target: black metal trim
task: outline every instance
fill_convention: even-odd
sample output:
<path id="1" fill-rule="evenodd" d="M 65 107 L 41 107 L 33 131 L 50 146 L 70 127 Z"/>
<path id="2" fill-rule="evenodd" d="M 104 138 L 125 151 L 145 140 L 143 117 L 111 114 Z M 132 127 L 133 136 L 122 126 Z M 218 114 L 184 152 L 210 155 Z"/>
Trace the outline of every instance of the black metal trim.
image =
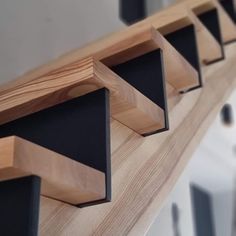
<path id="1" fill-rule="evenodd" d="M 103 202 L 111 200 L 111 189 L 110 138 L 110 126 L 109 95 L 109 91 L 105 89 L 101 89 L 88 94 L 54 106 L 27 116 L 23 117 L 0 126 L 0 137 L 4 137 L 13 135 L 18 136 L 44 147 L 66 156 L 74 160 L 96 169 L 105 173 L 106 195 L 105 199 L 101 199 Z M 85 203 L 79 205 L 81 207 L 89 203 Z M 96 204 L 100 202 L 98 201 L 93 203 Z"/>
<path id="2" fill-rule="evenodd" d="M 0 235 L 19 236 L 37 236 L 38 234 L 39 204 L 40 206 L 40 178 L 36 176 L 30 176 L 26 177 L 20 178 L 0 182 L 0 213 L 1 217 L 0 224 Z"/>

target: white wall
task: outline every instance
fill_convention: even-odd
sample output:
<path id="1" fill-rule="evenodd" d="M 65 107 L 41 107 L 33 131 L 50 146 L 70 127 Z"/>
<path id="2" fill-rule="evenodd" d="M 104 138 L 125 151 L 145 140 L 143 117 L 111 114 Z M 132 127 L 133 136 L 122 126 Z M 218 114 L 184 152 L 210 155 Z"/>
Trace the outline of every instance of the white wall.
<path id="1" fill-rule="evenodd" d="M 194 235 L 194 229 L 191 216 L 191 209 L 189 187 L 190 182 L 200 186 L 211 194 L 213 209 L 213 215 L 216 232 L 216 236 L 232 236 L 232 226 L 233 218 L 236 217 L 235 207 L 236 197 L 235 185 L 236 175 L 236 154 L 233 150 L 233 148 L 236 144 L 236 91 L 227 101 L 233 106 L 235 122 L 231 127 L 223 126 L 219 115 L 212 124 L 207 133 L 199 145 L 199 147 L 194 154 L 185 171 L 176 185 L 168 200 L 156 218 L 147 235 L 150 236 L 174 236 L 172 226 L 170 206 L 172 202 L 177 202 L 180 206 L 182 217 L 181 222 L 183 222 L 181 236 L 190 236 Z"/>
<path id="2" fill-rule="evenodd" d="M 194 236 L 193 227 L 192 215 L 191 208 L 191 202 L 189 184 L 190 180 L 189 179 L 188 173 L 184 172 L 178 181 L 175 187 L 169 196 L 167 201 L 155 220 L 155 221 L 150 228 L 146 236 L 174 236 L 172 221 L 171 210 L 172 204 L 175 203 L 178 205 L 180 212 L 180 219 L 179 223 L 180 229 L 180 236 Z"/>
<path id="3" fill-rule="evenodd" d="M 0 33 L 1 37 L 0 44 L 0 83 L 14 78 L 60 55 L 85 44 L 104 35 L 124 27 L 124 24 L 119 20 L 118 13 L 118 0 L 39 0 L 4 0 L 0 2 Z"/>

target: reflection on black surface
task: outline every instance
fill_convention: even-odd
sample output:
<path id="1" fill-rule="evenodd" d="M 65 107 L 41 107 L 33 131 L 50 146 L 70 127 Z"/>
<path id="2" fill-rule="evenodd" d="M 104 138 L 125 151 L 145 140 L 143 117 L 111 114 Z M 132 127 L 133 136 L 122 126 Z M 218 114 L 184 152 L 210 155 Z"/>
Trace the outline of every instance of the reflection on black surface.
<path id="1" fill-rule="evenodd" d="M 176 203 L 173 203 L 172 206 L 171 210 L 172 212 L 171 211 L 172 215 L 172 221 L 174 236 L 181 236 L 180 229 L 180 218 L 179 209 Z"/>

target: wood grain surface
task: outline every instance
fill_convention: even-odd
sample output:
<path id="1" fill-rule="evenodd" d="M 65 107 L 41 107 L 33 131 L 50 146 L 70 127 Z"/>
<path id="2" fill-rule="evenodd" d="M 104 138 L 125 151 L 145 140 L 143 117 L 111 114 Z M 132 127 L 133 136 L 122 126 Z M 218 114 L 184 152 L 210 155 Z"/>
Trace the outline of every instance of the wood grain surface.
<path id="1" fill-rule="evenodd" d="M 4 123 L 41 110 L 76 97 L 84 95 L 88 93 L 104 87 L 110 91 L 111 116 L 123 124 L 140 134 L 150 133 L 165 128 L 165 115 L 163 109 L 146 97 L 107 67 L 100 62 L 91 57 L 88 57 L 77 62 L 63 67 L 37 79 L 28 82 L 8 90 L 4 93 L 0 93 L 0 124 Z M 122 40 L 119 45 L 113 45 L 113 47 L 107 47 L 105 55 L 109 56 L 102 61 L 107 65 L 111 66 L 119 64 L 127 61 L 159 48 L 162 49 L 164 61 L 163 66 L 166 80 L 170 83 L 170 85 L 178 91 L 183 91 L 198 85 L 198 73 L 171 45 L 164 37 L 153 28 L 144 29 L 138 31 L 130 38 Z"/>
<path id="2" fill-rule="evenodd" d="M 45 196 L 75 205 L 105 198 L 105 174 L 101 172 L 75 161 L 64 156 L 20 138 L 12 136 L 13 137 L 1 138 L 0 141 L 0 180 L 7 180 L 32 175 L 40 176 L 42 180 L 41 194 Z"/>
<path id="3" fill-rule="evenodd" d="M 189 7 L 197 14 L 203 13 L 212 9 L 216 8 L 218 11 L 220 26 L 221 26 L 222 38 L 223 42 L 226 43 L 236 40 L 236 27 L 233 21 L 229 16 L 224 9 L 217 0 L 178 0 L 178 2 L 182 2 L 182 1 L 186 3 L 188 7 Z"/>
<path id="4" fill-rule="evenodd" d="M 40 226 L 40 236 L 46 236 L 50 235 L 55 236 L 102 235 L 100 236 L 121 235 L 144 235 L 147 231 L 161 207 L 169 193 L 175 184 L 199 143 L 226 100 L 236 86 L 236 44 L 231 44 L 226 47 L 226 60 L 217 63 L 203 68 L 203 73 L 205 80 L 205 84 L 204 88 L 182 95 L 177 95 L 174 103 L 169 100 L 172 104 L 170 111 L 170 131 L 145 138 L 140 136 L 113 119 L 111 126 L 112 164 L 112 175 L 113 197 L 112 202 L 103 205 L 80 209 L 43 197 L 41 201 Z"/>
<path id="5" fill-rule="evenodd" d="M 197 40 L 200 51 L 201 60 L 217 59 L 219 54 L 219 46 L 207 29 L 199 22 L 189 8 L 188 10 L 183 3 L 179 4 L 176 4 L 160 11 L 144 20 L 122 30 L 105 36 L 96 42 L 90 43 L 82 48 L 69 52 L 50 62 L 45 62 L 45 64 L 25 74 L 20 76 L 14 81 L 1 86 L 0 91 L 0 96 L 7 93 L 14 88 L 23 86 L 24 84 L 41 78 L 54 71 L 77 62 L 82 59 L 92 56 L 98 60 L 102 60 L 114 54 L 124 40 L 132 46 L 132 40 L 134 40 L 133 36 L 142 30 L 146 30 L 153 27 L 163 34 L 166 34 L 175 31 L 191 24 L 195 25 L 197 29 Z M 208 47 L 207 48 L 203 42 L 207 43 Z"/>

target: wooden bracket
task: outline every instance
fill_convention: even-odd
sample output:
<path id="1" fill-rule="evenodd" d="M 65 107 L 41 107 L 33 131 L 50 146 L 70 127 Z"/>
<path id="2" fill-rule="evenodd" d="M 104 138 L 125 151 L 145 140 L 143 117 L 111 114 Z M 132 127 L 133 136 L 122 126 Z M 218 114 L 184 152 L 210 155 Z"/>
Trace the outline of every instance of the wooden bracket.
<path id="1" fill-rule="evenodd" d="M 235 13 L 235 9 L 234 5 L 233 0 L 225 0 L 218 2 L 220 1 L 214 0 L 180 0 L 179 1 L 184 3 L 182 4 L 185 4 L 191 9 L 198 15 L 214 9 L 216 9 L 218 13 L 219 22 L 222 36 L 222 40 L 224 43 L 228 43 L 236 40 L 236 30 L 234 22 Z"/>
<path id="2" fill-rule="evenodd" d="M 218 11 L 215 7 L 214 9 L 204 12 L 198 14 L 198 16 L 199 18 L 211 33 L 220 45 L 221 49 L 221 57 L 214 59 L 216 60 L 209 61 L 205 61 L 206 64 L 211 64 L 215 62 L 217 62 L 224 59 L 225 57 L 224 49 L 223 44 L 224 44 L 223 42 L 221 30 L 218 14 Z"/>
<path id="3" fill-rule="evenodd" d="M 198 71 L 198 84 L 194 87 L 193 87 L 188 90 L 182 92 L 185 92 L 191 91 L 199 88 L 203 86 L 202 79 L 201 70 L 200 66 L 199 59 L 197 44 L 196 38 L 195 29 L 194 25 L 190 25 L 169 34 L 165 35 L 166 39 L 178 50 L 180 54 L 184 56 L 187 61 Z"/>
<path id="4" fill-rule="evenodd" d="M 236 24 L 236 10 L 235 1 L 233 0 L 219 0 L 219 2 L 231 18 Z"/>
<path id="5" fill-rule="evenodd" d="M 0 180 L 10 179 L 28 175 L 35 175 L 42 178 L 42 194 L 48 197 L 82 207 L 110 201 L 111 197 L 111 178 L 110 155 L 110 142 L 109 101 L 108 90 L 102 89 L 97 91 L 52 107 L 15 120 L 0 126 L 0 157 Z M 13 135 L 28 140 L 28 142 L 18 138 L 5 138 Z"/>

